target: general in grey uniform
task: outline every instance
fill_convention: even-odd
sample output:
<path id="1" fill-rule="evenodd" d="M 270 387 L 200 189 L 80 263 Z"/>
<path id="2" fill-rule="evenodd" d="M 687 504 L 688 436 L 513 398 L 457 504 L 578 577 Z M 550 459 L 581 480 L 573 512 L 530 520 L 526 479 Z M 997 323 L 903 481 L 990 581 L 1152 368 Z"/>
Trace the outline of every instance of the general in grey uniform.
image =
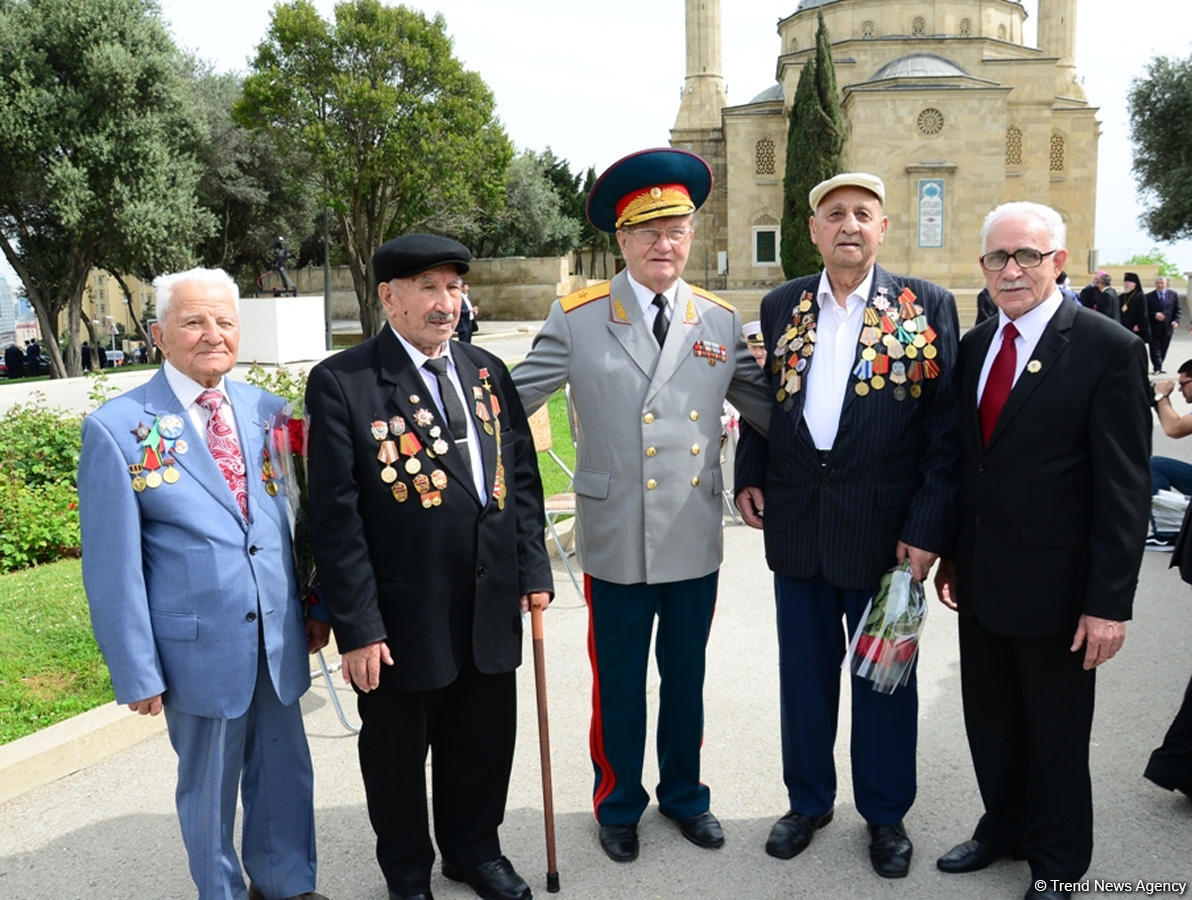
<path id="1" fill-rule="evenodd" d="M 700 782 L 705 648 L 715 603 L 722 544 L 721 409 L 726 397 L 761 428 L 769 421 L 764 377 L 742 341 L 740 317 L 730 305 L 681 279 L 694 228 L 694 212 L 711 191 L 712 173 L 700 156 L 669 148 L 641 151 L 615 163 L 598 180 L 588 200 L 588 217 L 597 228 L 615 233 L 628 267 L 610 281 L 587 288 L 554 303 L 528 357 L 512 374 L 528 413 L 567 382 L 577 418 L 577 546 L 590 614 L 589 648 L 595 684 L 590 744 L 595 777 L 593 802 L 603 848 L 613 860 L 629 862 L 638 855 L 637 823 L 650 798 L 640 782 L 646 731 L 645 681 L 655 614 L 659 621 L 656 650 L 661 686 L 657 740 L 660 780 L 656 792 L 661 812 L 677 822 L 683 835 L 703 848 L 723 845 L 721 826 L 709 809 L 709 789 Z"/>

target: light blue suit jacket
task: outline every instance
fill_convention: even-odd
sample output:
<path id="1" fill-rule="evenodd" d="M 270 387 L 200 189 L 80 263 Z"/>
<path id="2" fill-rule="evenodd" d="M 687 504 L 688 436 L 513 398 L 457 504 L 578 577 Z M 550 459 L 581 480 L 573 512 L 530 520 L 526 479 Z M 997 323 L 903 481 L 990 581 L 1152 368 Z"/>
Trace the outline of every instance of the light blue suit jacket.
<path id="1" fill-rule="evenodd" d="M 253 696 L 261 634 L 274 687 L 283 704 L 294 702 L 309 687 L 309 666 L 302 612 L 296 586 L 284 490 L 270 497 L 261 478 L 267 426 L 284 401 L 248 384 L 226 381 L 247 471 L 249 522 L 245 522 L 229 488 L 208 449 L 204 434 L 197 433 L 161 370 L 147 384 L 114 398 L 84 420 L 78 480 L 83 576 L 95 634 L 111 673 L 118 703 L 128 703 L 161 694 L 172 709 L 199 716 L 231 719 L 246 713 Z M 187 452 L 175 455 L 179 480 L 136 493 L 128 466 L 142 462 L 142 447 L 132 431 L 170 412 L 182 418 Z"/>

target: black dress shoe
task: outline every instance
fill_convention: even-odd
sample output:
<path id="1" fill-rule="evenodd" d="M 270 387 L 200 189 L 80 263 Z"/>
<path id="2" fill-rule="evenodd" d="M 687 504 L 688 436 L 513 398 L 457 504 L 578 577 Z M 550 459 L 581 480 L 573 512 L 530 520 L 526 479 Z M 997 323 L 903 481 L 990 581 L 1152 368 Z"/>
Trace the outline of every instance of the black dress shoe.
<path id="1" fill-rule="evenodd" d="M 279 898 L 279 900 L 328 900 L 325 895 L 312 891 L 284 898 Z M 248 894 L 249 900 L 266 900 L 265 896 L 255 885 L 250 882 Z"/>
<path id="2" fill-rule="evenodd" d="M 389 889 L 388 896 L 388 900 L 433 900 L 433 896 L 429 891 L 410 894 L 399 894 Z"/>
<path id="3" fill-rule="evenodd" d="M 805 849 L 809 844 L 815 831 L 831 822 L 835 811 L 831 809 L 820 817 L 813 817 L 790 811 L 777 821 L 772 828 L 765 846 L 766 853 L 776 858 L 791 859 Z"/>
<path id="4" fill-rule="evenodd" d="M 901 878 L 908 874 L 913 847 L 902 823 L 891 825 L 869 826 L 870 838 L 870 855 L 872 866 L 877 874 L 885 878 Z"/>
<path id="5" fill-rule="evenodd" d="M 600 843 L 604 851 L 613 861 L 625 863 L 633 861 L 637 858 L 639 850 L 639 843 L 636 824 L 613 824 L 607 825 L 601 824 L 599 831 Z"/>
<path id="6" fill-rule="evenodd" d="M 466 882 L 478 895 L 486 900 L 528 900 L 532 896 L 531 891 L 526 883 L 516 872 L 507 858 L 502 856 L 473 867 L 457 865 L 444 860 L 442 869 L 445 877 L 451 880 Z"/>
<path id="7" fill-rule="evenodd" d="M 676 820 L 681 833 L 686 839 L 703 848 L 714 849 L 722 847 L 725 841 L 721 826 L 717 818 L 709 810 L 692 817 L 680 821 Z"/>
<path id="8" fill-rule="evenodd" d="M 937 860 L 937 867 L 942 871 L 949 873 L 965 873 L 981 870 L 1008 854 L 1004 851 L 975 839 L 970 839 L 955 846 Z"/>

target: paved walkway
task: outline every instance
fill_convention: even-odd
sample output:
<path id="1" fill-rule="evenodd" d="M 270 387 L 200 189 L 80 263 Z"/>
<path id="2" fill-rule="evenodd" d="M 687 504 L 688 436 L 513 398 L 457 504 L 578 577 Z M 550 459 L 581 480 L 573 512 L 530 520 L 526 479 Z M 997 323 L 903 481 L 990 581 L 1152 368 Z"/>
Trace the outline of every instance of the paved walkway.
<path id="1" fill-rule="evenodd" d="M 935 870 L 934 858 L 971 832 L 980 808 L 965 739 L 960 706 L 955 618 L 932 599 L 920 667 L 919 796 L 906 822 L 917 851 L 907 880 L 884 882 L 869 869 L 866 830 L 852 803 L 848 759 L 848 699 L 845 691 L 836 757 L 840 782 L 836 818 L 800 857 L 783 863 L 762 852 L 771 822 L 786 810 L 779 762 L 776 657 L 771 583 L 759 533 L 738 525 L 728 528 L 717 616 L 710 639 L 703 780 L 711 787 L 713 809 L 724 823 L 728 845 L 716 852 L 691 846 L 652 805 L 641 822 L 642 856 L 633 865 L 614 865 L 598 849 L 590 804 L 592 773 L 586 750 L 590 681 L 585 642 L 587 614 L 563 572 L 555 573 L 560 592 L 545 620 L 559 868 L 563 896 L 615 900 L 626 898 L 947 897 L 1020 898 L 1030 878 L 1026 863 L 1001 862 L 982 873 L 949 877 Z M 193 897 L 173 807 L 174 754 L 160 731 L 131 747 L 0 804 L 0 897 L 22 900 Z M 1091 751 L 1096 811 L 1096 846 L 1089 879 L 1137 882 L 1192 880 L 1192 803 L 1143 781 L 1140 773 L 1178 706 L 1192 666 L 1192 590 L 1167 569 L 1169 554 L 1147 553 L 1125 649 L 1099 673 L 1097 714 Z M 320 889 L 334 900 L 385 900 L 386 891 L 376 864 L 353 738 L 338 724 L 321 679 L 302 702 L 315 765 Z M 528 637 L 519 684 L 519 735 L 503 847 L 539 897 L 546 895 L 533 678 Z M 436 873 L 431 886 L 440 900 L 475 896 Z M 1157 449 L 1189 458 L 1192 449 L 1157 437 Z M 1172 350 L 1173 363 L 1192 355 L 1192 342 L 1182 338 Z M 654 785 L 656 773 L 652 748 L 647 751 L 646 785 Z M 352 714 L 355 706 L 336 675 L 336 688 Z M 652 675 L 649 692 L 652 724 L 658 686 Z"/>

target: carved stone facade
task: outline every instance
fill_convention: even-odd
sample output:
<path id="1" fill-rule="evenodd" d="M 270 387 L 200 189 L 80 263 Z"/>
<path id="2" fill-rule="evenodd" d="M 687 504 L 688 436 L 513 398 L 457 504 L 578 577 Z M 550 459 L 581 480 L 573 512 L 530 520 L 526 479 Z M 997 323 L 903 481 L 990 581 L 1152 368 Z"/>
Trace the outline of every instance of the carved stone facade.
<path id="1" fill-rule="evenodd" d="M 1011 0 L 801 0 L 792 14 L 777 23 L 782 51 L 776 62 L 777 83 L 740 106 L 724 106 L 720 72 L 719 0 L 687 0 L 688 78 L 671 142 L 705 155 L 713 167 L 718 187 L 703 210 L 689 268 L 692 279 L 713 289 L 766 288 L 784 280 L 777 254 L 789 106 L 802 68 L 814 51 L 818 12 L 822 11 L 831 40 L 846 126 L 845 166 L 872 172 L 885 179 L 891 228 L 879 257 L 886 267 L 931 279 L 967 295 L 981 287 L 979 234 L 985 213 L 1003 201 L 1028 199 L 1048 203 L 1062 214 L 1068 226 L 1071 282 L 1082 284 L 1093 245 L 1099 124 L 1077 81 L 1075 63 L 1075 0 L 1039 0 L 1038 48 L 1024 44 L 1025 9 Z"/>

